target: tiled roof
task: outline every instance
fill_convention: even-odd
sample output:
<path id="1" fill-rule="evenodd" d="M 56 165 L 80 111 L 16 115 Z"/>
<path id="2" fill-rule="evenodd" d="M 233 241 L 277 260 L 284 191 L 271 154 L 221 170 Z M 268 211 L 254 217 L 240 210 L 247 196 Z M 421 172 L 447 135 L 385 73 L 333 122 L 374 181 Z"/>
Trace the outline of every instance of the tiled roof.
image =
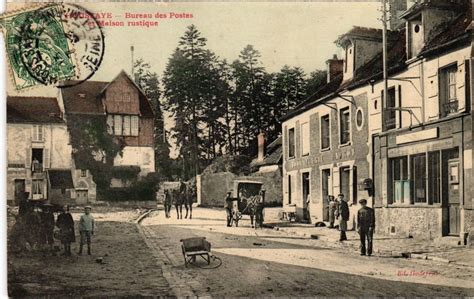
<path id="1" fill-rule="evenodd" d="M 375 80 L 381 78 L 382 74 L 382 51 L 367 63 L 356 70 L 354 77 L 350 80 L 343 81 L 343 75 L 341 74 L 325 85 L 314 94 L 310 96 L 303 102 L 283 117 L 280 119 L 283 121 L 299 114 L 311 108 L 316 106 L 328 98 L 332 97 L 335 93 L 340 92 L 346 89 L 352 89 L 364 84 L 368 84 L 368 80 Z M 388 50 L 388 58 L 389 72 L 393 73 L 406 65 L 404 63 L 406 57 L 405 40 L 405 31 L 402 30 L 398 32 L 391 33 L 393 38 L 389 41 Z"/>
<path id="2" fill-rule="evenodd" d="M 257 161 L 259 160 L 255 159 L 249 164 L 252 166 L 257 166 L 272 165 L 279 164 L 281 161 L 283 152 L 282 143 L 282 137 L 280 136 L 272 142 L 266 146 L 267 155 L 266 155 L 262 161 Z"/>
<path id="3" fill-rule="evenodd" d="M 72 177 L 71 170 L 49 169 L 47 172 L 50 184 L 52 189 L 74 189 L 74 187 Z"/>
<path id="4" fill-rule="evenodd" d="M 109 82 L 90 81 L 86 81 L 79 84 L 68 87 L 62 88 L 62 92 L 66 113 L 71 114 L 105 114 L 104 106 L 101 100 L 98 96 L 102 90 Z M 67 82 L 73 84 L 76 82 Z"/>
<path id="5" fill-rule="evenodd" d="M 70 81 L 66 82 L 69 87 L 62 88 L 63 97 L 66 113 L 71 114 L 97 114 L 101 115 L 105 114 L 105 108 L 102 101 L 102 94 L 113 81 L 121 75 L 123 75 L 139 90 L 140 112 L 141 116 L 146 117 L 153 117 L 154 115 L 153 110 L 148 100 L 139 86 L 137 86 L 133 80 L 123 71 L 115 78 L 111 82 L 91 81 L 86 81 L 76 85 L 74 85 L 75 81 Z"/>
<path id="6" fill-rule="evenodd" d="M 12 96 L 7 96 L 7 123 L 63 123 L 64 121 L 61 116 L 61 112 L 56 98 L 50 97 L 34 97 Z"/>
<path id="7" fill-rule="evenodd" d="M 446 30 L 444 30 L 425 45 L 419 54 L 425 56 L 437 50 L 440 50 L 453 45 L 457 42 L 465 42 L 470 43 L 471 39 L 472 27 L 472 23 L 471 8 L 467 8 L 466 11 L 457 16 L 454 20 L 447 25 Z"/>

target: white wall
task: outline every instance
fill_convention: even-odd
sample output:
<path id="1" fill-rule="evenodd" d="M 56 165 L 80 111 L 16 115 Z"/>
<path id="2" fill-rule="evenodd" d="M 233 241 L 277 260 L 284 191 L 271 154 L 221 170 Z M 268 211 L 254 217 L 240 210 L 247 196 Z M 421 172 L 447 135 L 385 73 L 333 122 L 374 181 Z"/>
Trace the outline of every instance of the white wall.
<path id="1" fill-rule="evenodd" d="M 139 166 L 141 169 L 141 175 L 145 175 L 150 172 L 154 172 L 155 167 L 154 154 L 154 149 L 151 147 L 141 147 L 127 146 L 123 149 L 122 156 L 118 155 L 114 158 L 114 166 Z"/>

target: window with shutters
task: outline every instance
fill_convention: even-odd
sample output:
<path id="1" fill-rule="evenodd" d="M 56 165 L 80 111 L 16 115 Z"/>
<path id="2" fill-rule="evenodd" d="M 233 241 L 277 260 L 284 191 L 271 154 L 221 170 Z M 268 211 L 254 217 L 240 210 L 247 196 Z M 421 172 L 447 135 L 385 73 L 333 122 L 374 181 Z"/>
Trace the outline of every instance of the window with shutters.
<path id="1" fill-rule="evenodd" d="M 32 141 L 44 141 L 44 137 L 43 126 L 41 125 L 33 125 L 33 128 Z"/>
<path id="2" fill-rule="evenodd" d="M 321 143 L 321 148 L 322 150 L 326 150 L 330 148 L 330 119 L 329 115 L 325 115 L 321 117 L 321 131 L 320 135 Z"/>

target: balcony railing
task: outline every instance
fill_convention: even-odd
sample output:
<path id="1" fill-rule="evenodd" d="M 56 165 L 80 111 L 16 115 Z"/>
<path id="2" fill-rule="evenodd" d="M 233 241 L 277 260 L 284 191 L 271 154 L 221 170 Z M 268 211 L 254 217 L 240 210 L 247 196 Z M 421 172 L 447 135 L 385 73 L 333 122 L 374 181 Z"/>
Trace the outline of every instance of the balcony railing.
<path id="1" fill-rule="evenodd" d="M 443 104 L 443 108 L 444 116 L 449 115 L 455 113 L 457 113 L 459 109 L 459 101 L 457 100 L 452 100 L 447 103 Z"/>

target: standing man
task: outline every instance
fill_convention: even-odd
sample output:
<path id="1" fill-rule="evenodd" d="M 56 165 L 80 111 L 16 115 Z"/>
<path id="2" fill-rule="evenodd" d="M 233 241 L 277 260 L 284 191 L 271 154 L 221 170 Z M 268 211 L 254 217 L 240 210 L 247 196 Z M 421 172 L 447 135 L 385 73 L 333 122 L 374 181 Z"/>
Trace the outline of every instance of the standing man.
<path id="1" fill-rule="evenodd" d="M 41 229 L 42 239 L 44 243 L 48 246 L 50 251 L 52 252 L 54 243 L 54 239 L 53 235 L 55 224 L 54 215 L 51 209 L 52 205 L 47 203 L 43 205 L 43 207 L 41 215 Z"/>
<path id="2" fill-rule="evenodd" d="M 226 211 L 227 221 L 227 227 L 231 227 L 232 225 L 232 213 L 233 207 L 232 196 L 231 198 L 232 191 L 228 191 L 226 196 L 224 204 L 224 207 Z"/>
<path id="3" fill-rule="evenodd" d="M 84 214 L 80 217 L 79 227 L 81 239 L 80 241 L 80 245 L 79 256 L 80 254 L 81 256 L 84 243 L 87 241 L 88 251 L 87 250 L 88 255 L 91 255 L 91 235 L 93 235 L 95 226 L 94 220 L 91 214 L 90 215 L 91 210 L 91 206 L 86 206 L 84 210 Z"/>
<path id="4" fill-rule="evenodd" d="M 357 217 L 357 226 L 360 237 L 361 245 L 361 255 L 366 255 L 371 256 L 372 252 L 373 237 L 373 233 L 375 228 L 375 217 L 374 210 L 367 206 L 367 199 L 362 199 L 358 202 L 363 206 L 359 209 Z M 365 241 L 367 238 L 367 251 L 366 249 L 366 245 Z"/>
<path id="5" fill-rule="evenodd" d="M 71 243 L 76 241 L 75 240 L 74 221 L 69 211 L 69 206 L 65 205 L 58 216 L 56 223 L 56 225 L 59 229 L 59 238 L 64 247 L 64 251 L 63 255 L 67 256 L 71 256 Z"/>
<path id="6" fill-rule="evenodd" d="M 341 242 L 347 240 L 346 232 L 347 230 L 347 221 L 349 221 L 349 219 L 350 213 L 348 204 L 342 193 L 338 195 L 339 203 L 339 212 L 338 214 L 340 218 L 339 223 L 340 236 L 340 240 Z"/>

